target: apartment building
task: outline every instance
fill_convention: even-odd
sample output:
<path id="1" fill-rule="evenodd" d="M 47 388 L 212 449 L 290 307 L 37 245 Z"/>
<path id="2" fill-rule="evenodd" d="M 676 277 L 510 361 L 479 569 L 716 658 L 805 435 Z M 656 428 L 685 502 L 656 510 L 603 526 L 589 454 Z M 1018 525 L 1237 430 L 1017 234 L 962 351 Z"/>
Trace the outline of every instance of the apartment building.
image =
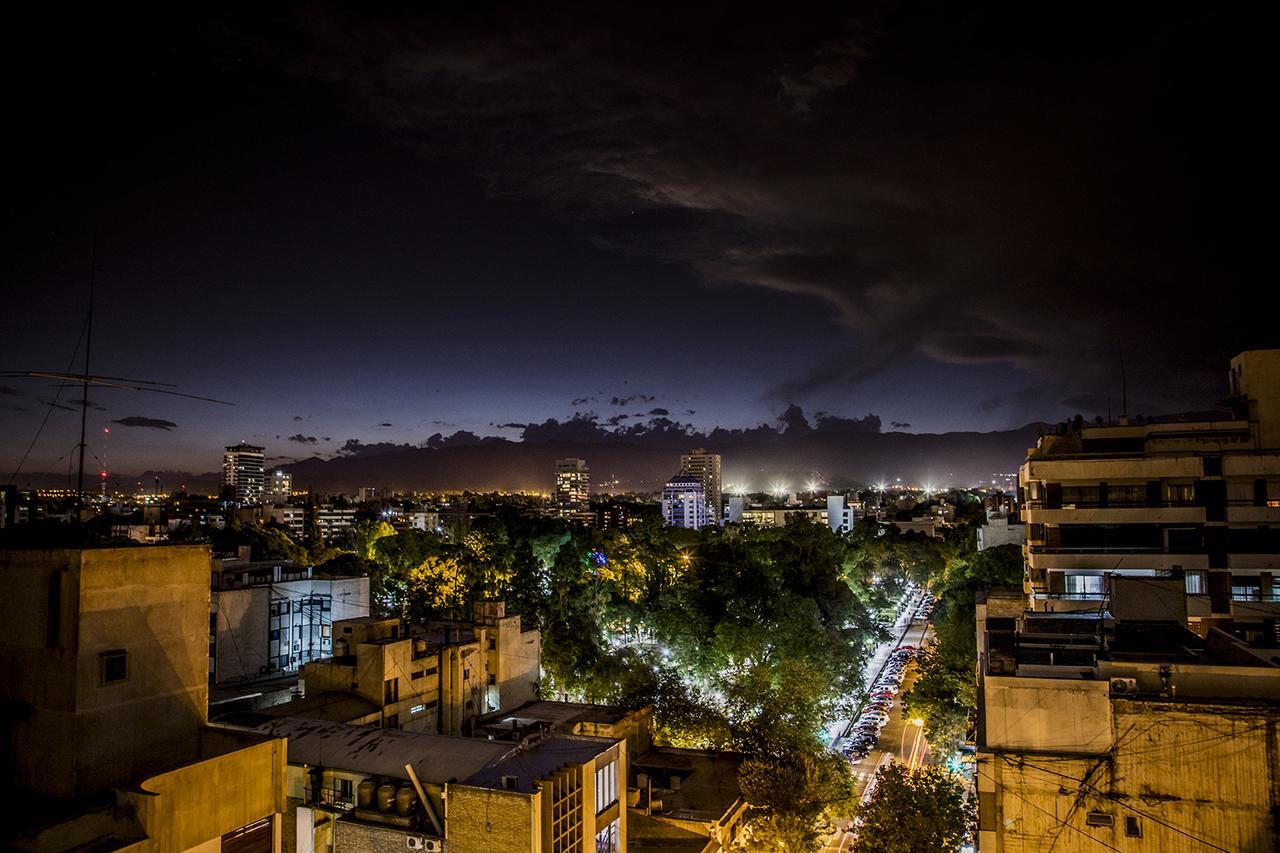
<path id="1" fill-rule="evenodd" d="M 356 726 L 307 719 L 281 718 L 260 726 L 264 733 L 289 739 L 288 807 L 292 816 L 285 837 L 285 851 L 449 851 L 453 853 L 569 853 L 622 853 L 627 847 L 627 810 L 621 799 L 627 775 L 626 741 L 567 735 L 533 735 L 514 743 Z"/>
<path id="2" fill-rule="evenodd" d="M 1027 590 L 1036 611 L 1096 610 L 1110 596 L 1108 577 L 1184 578 L 1190 628 L 1204 636 L 1213 625 L 1230 629 L 1251 640 L 1280 635 L 1280 510 L 1280 350 L 1246 352 L 1230 361 L 1228 411 L 1221 416 L 1191 421 L 1157 422 L 1121 419 L 1118 424 L 1088 425 L 1078 420 L 1040 438 L 1018 474 L 1028 538 L 1026 540 Z"/>
<path id="3" fill-rule="evenodd" d="M 212 575 L 209 651 L 209 676 L 212 684 L 221 685 L 295 673 L 309 661 L 332 656 L 333 623 L 369 615 L 369 578 L 357 576 L 330 576 L 317 574 L 313 567 L 296 565 L 288 561 L 250 561 L 237 559 L 216 561 Z"/>
<path id="4" fill-rule="evenodd" d="M 590 470 L 585 460 L 580 458 L 564 458 L 555 460 L 554 481 L 552 500 L 556 512 L 563 517 L 578 517 L 587 511 L 590 488 Z"/>
<path id="5" fill-rule="evenodd" d="M 690 474 L 676 474 L 666 484 L 661 495 L 661 508 L 664 521 L 667 525 L 689 529 L 697 529 L 712 523 L 708 511 L 708 504 L 702 482 L 698 477 Z"/>
<path id="6" fill-rule="evenodd" d="M 264 472 L 265 448 L 242 443 L 225 447 L 223 469 L 223 485 L 229 489 L 236 502 L 241 505 L 249 505 L 261 503 L 264 493 Z"/>
<path id="7" fill-rule="evenodd" d="M 0 829 L 0 848 L 27 850 L 279 850 L 280 814 L 284 810 L 285 742 L 277 737 L 208 723 L 206 626 L 209 618 L 209 548 L 185 546 L 0 551 L 0 576 L 5 577 L 5 594 L 0 599 L 0 658 L 5 676 L 0 682 L 0 777 L 8 816 Z"/>
<path id="8" fill-rule="evenodd" d="M 478 717 L 517 707 L 534 699 L 539 676 L 540 632 L 522 629 L 519 615 L 507 616 L 500 601 L 479 604 L 471 622 L 438 622 L 407 629 L 398 618 L 361 617 L 333 622 L 333 656 L 305 663 L 300 674 L 301 698 L 265 710 L 269 715 L 302 717 L 449 735 L 470 734 Z"/>
<path id="9" fill-rule="evenodd" d="M 977 737 L 978 849 L 984 853 L 1112 850 L 1151 853 L 1194 850 L 1274 851 L 1277 835 L 1276 791 L 1280 791 L 1280 648 L 1249 643 L 1214 626 L 1202 636 L 1188 629 L 1184 579 L 1115 575 L 1108 579 L 1110 594 L 1106 609 L 1068 612 L 1028 611 L 1023 590 L 994 591 L 979 599 L 977 610 L 979 653 L 979 721 Z"/>
<path id="10" fill-rule="evenodd" d="M 328 541 L 342 534 L 354 526 L 358 509 L 354 507 L 342 507 L 330 505 L 321 505 L 310 509 L 316 526 L 323 540 Z"/>
<path id="11" fill-rule="evenodd" d="M 1009 544 L 1023 545 L 1026 538 L 1026 525 L 1020 522 L 1006 510 L 986 510 L 986 522 L 977 530 L 977 550 L 981 551 Z"/>
<path id="12" fill-rule="evenodd" d="M 703 497 L 706 504 L 707 524 L 722 524 L 722 495 L 721 456 L 698 447 L 687 454 L 681 456 L 680 474 L 695 476 L 703 486 Z"/>

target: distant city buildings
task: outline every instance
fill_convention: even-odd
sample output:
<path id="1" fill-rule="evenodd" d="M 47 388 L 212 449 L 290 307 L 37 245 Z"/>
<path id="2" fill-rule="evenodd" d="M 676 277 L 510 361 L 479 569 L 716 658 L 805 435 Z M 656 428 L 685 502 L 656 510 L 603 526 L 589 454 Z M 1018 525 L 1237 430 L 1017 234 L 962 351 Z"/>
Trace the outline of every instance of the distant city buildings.
<path id="1" fill-rule="evenodd" d="M 830 529 L 836 533 L 849 533 L 857 522 L 865 513 L 865 507 L 861 501 L 849 501 L 845 495 L 828 495 L 827 500 L 826 521 Z"/>
<path id="2" fill-rule="evenodd" d="M 357 491 L 357 502 L 362 503 L 369 503 L 377 500 L 379 496 L 379 490 L 375 487 L 367 487 L 360 487 Z"/>
<path id="3" fill-rule="evenodd" d="M 667 525 L 689 529 L 698 529 L 710 523 L 709 506 L 701 479 L 693 474 L 677 474 L 668 481 L 662 492 L 661 503 L 663 519 Z"/>
<path id="4" fill-rule="evenodd" d="M 587 507 L 590 489 L 590 470 L 585 460 L 580 458 L 564 458 L 556 460 L 554 476 L 555 480 L 552 498 L 557 514 L 567 517 L 582 513 Z"/>
<path id="5" fill-rule="evenodd" d="M 681 456 L 680 474 L 695 476 L 703 487 L 704 499 L 707 505 L 707 523 L 721 524 L 723 516 L 721 476 L 721 456 L 699 448 Z"/>
<path id="6" fill-rule="evenodd" d="M 232 495 L 237 503 L 243 505 L 256 504 L 262 501 L 264 493 L 264 448 L 242 443 L 225 447 L 223 470 L 223 485 L 231 490 Z"/>

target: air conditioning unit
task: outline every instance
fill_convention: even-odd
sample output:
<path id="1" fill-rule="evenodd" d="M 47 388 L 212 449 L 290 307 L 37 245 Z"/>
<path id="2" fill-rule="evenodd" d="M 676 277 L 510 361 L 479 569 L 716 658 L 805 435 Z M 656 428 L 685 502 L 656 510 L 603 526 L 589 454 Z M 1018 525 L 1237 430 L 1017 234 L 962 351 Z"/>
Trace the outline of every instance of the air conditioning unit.
<path id="1" fill-rule="evenodd" d="M 1134 695 L 1139 691 L 1136 678 L 1122 678 L 1118 677 L 1110 679 L 1110 691 L 1111 695 Z"/>
<path id="2" fill-rule="evenodd" d="M 407 849 L 425 851 L 425 853 L 440 853 L 443 849 L 443 842 L 439 839 L 420 836 L 406 836 L 406 843 Z"/>

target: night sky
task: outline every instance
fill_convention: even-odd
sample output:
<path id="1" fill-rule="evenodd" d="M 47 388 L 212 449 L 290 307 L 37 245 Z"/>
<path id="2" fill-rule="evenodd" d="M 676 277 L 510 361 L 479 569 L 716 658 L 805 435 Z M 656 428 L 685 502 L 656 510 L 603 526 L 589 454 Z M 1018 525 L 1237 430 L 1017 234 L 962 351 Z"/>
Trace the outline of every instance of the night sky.
<path id="1" fill-rule="evenodd" d="M 116 3 L 83 14 L 59 8 L 11 19 L 6 50 L 9 225 L 0 324 L 0 370 L 65 369 L 82 325 L 94 239 L 98 263 L 94 372 L 176 383 L 183 391 L 235 401 L 235 408 L 118 390 L 90 393 L 93 450 L 114 468 L 216 470 L 222 444 L 248 439 L 278 458 L 335 453 L 346 441 L 414 443 L 460 430 L 519 438 L 519 424 L 589 412 L 624 425 L 661 415 L 702 429 L 772 422 L 788 404 L 849 417 L 874 413 L 908 431 L 989 430 L 1120 408 L 1120 354 L 1128 369 L 1130 413 L 1211 408 L 1221 397 L 1228 357 L 1245 348 L 1278 345 L 1274 316 L 1259 307 L 1275 276 L 1261 261 L 1270 241 L 1272 73 L 1266 27 L 1231 9 L 1147 10 L 1081 6 L 878 3 L 829 11 L 719 4 L 488 7 L 449 3 L 450 16 L 402 11 L 372 18 L 361 6 L 178 12 L 154 18 Z M 26 449 L 56 390 L 48 380 L 0 379 L 0 464 L 6 476 Z M 24 470 L 59 471 L 77 438 L 79 389 L 65 389 Z"/>

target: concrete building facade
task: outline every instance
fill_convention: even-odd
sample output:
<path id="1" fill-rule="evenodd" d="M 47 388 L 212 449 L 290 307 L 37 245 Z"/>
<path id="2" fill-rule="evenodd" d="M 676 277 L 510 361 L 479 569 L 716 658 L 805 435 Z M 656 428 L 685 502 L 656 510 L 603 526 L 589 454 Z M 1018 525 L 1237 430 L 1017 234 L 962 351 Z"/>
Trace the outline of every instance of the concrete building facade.
<path id="1" fill-rule="evenodd" d="M 407 629 L 398 619 L 367 617 L 335 621 L 332 656 L 304 664 L 300 675 L 304 697 L 265 710 L 273 716 L 313 717 L 331 721 L 449 735 L 470 734 L 476 721 L 484 715 L 517 707 L 535 699 L 539 675 L 540 632 L 522 629 L 519 615 L 507 616 L 500 602 L 478 604 L 473 622 L 439 622 Z"/>
<path id="2" fill-rule="evenodd" d="M 1267 851 L 1275 849 L 1280 766 L 1280 677 L 1275 648 L 1253 646 L 1215 627 L 1204 638 L 1186 629 L 1182 580 L 1115 576 L 1110 609 L 1061 613 L 1026 611 L 1024 594 L 988 595 L 979 601 L 979 711 L 977 773 L 980 851 L 1002 853 L 1056 850 L 1184 851 L 1195 850 Z"/>
<path id="3" fill-rule="evenodd" d="M 1 831 L 6 847 L 29 850 L 116 849 L 147 851 L 240 849 L 278 851 L 285 764 L 285 742 L 261 734 L 207 724 L 207 647 L 210 553 L 206 546 L 0 551 L 0 573 L 6 580 L 5 596 L 0 597 L 0 655 L 6 677 L 0 681 L 0 708 L 6 718 L 0 728 L 0 753 L 7 804 L 15 810 Z"/>
<path id="4" fill-rule="evenodd" d="M 554 485 L 552 499 L 557 513 L 563 516 L 570 516 L 584 512 L 588 505 L 590 489 L 590 470 L 585 460 L 580 458 L 564 458 L 555 460 Z"/>
<path id="5" fill-rule="evenodd" d="M 306 662 L 332 656 L 333 623 L 369 615 L 369 579 L 365 577 L 335 577 L 316 575 L 313 568 L 280 561 L 259 561 L 223 560 L 214 568 L 211 598 L 209 673 L 212 683 L 221 685 L 297 672 Z"/>
<path id="6" fill-rule="evenodd" d="M 977 529 L 977 549 L 981 551 L 1007 544 L 1015 544 L 1020 546 L 1024 543 L 1026 535 L 1026 525 L 1012 519 L 1007 512 L 989 510 L 986 514 L 986 523 Z"/>

